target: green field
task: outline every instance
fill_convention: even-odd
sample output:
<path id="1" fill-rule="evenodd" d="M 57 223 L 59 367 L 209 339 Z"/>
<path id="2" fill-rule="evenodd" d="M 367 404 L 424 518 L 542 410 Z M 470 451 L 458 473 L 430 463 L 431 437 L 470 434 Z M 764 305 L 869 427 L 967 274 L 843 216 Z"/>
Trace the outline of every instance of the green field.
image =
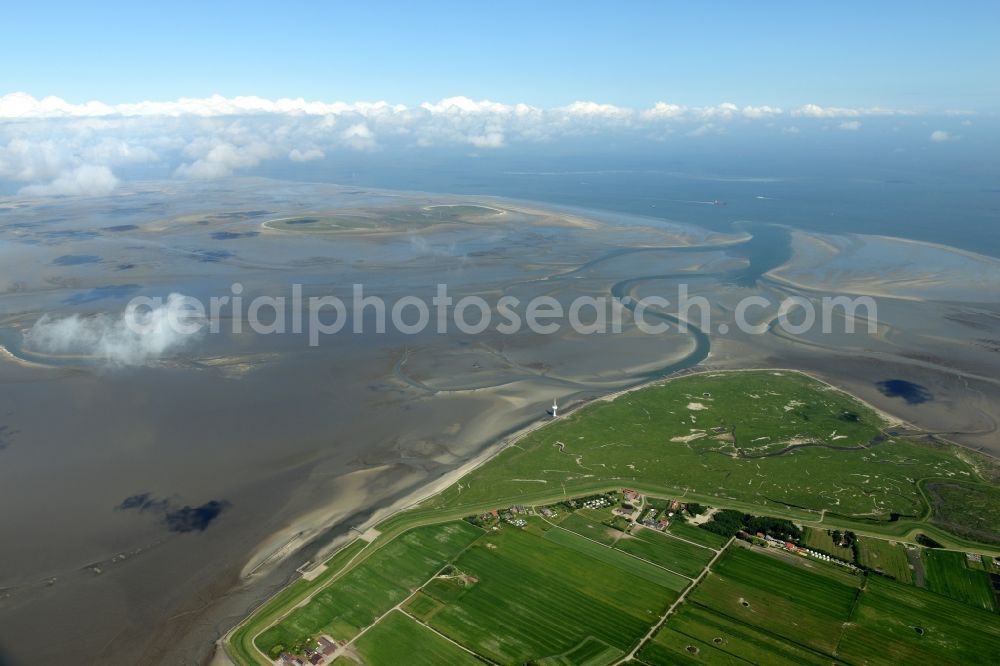
<path id="1" fill-rule="evenodd" d="M 774 636 L 697 604 L 688 602 L 684 604 L 678 612 L 670 618 L 665 626 L 641 652 L 640 660 L 653 666 L 669 666 L 676 663 L 700 663 L 723 664 L 728 663 L 793 664 L 813 664 L 817 666 L 830 666 L 830 657 Z M 695 653 L 690 647 L 698 648 Z"/>
<path id="2" fill-rule="evenodd" d="M 567 516 L 559 523 L 560 527 L 577 533 L 604 544 L 611 545 L 615 543 L 623 533 L 587 516 L 583 512 L 577 511 Z"/>
<path id="3" fill-rule="evenodd" d="M 603 644 L 624 652 L 639 638 L 677 596 L 676 592 L 636 575 L 631 569 L 626 556 L 563 531 L 568 536 L 619 557 L 616 561 L 626 568 L 590 556 L 524 530 L 503 529 L 479 540 L 456 560 L 455 567 L 479 580 L 460 597 L 438 610 L 429 621 L 432 627 L 487 658 L 502 663 L 520 663 L 566 654 L 585 645 Z"/>
<path id="4" fill-rule="evenodd" d="M 285 650 L 304 645 L 309 639 L 325 633 L 338 640 L 351 638 L 394 605 L 403 600 L 473 541 L 483 534 L 481 530 L 463 521 L 414 528 L 388 544 L 314 596 L 308 603 L 293 610 L 277 624 L 264 631 L 254 642 L 263 653 L 274 656 Z"/>
<path id="5" fill-rule="evenodd" d="M 611 402 L 596 402 L 526 436 L 468 475 L 429 504 L 427 508 L 529 501 L 563 487 L 570 496 L 619 482 L 669 495 L 695 494 L 708 503 L 720 499 L 739 503 L 761 513 L 789 509 L 821 511 L 877 525 L 894 513 L 919 519 L 930 510 L 914 479 L 931 478 L 974 479 L 977 471 L 949 445 L 934 445 L 895 439 L 873 443 L 882 423 L 876 414 L 850 397 L 806 376 L 790 372 L 749 372 L 712 375 L 693 375 L 624 395 Z M 566 470 L 566 454 L 577 457 L 579 470 Z M 683 442 L 700 431 L 705 435 Z"/>
<path id="6" fill-rule="evenodd" d="M 926 575 L 927 589 L 979 608 L 991 611 L 996 610 L 996 602 L 989 575 L 979 566 L 973 569 L 968 568 L 966 553 L 933 549 L 926 549 L 921 553 Z"/>
<path id="7" fill-rule="evenodd" d="M 877 575 L 868 577 L 854 613 L 841 638 L 838 656 L 852 664 L 995 664 L 1000 651 L 1000 622 L 995 615 L 923 589 L 898 583 Z"/>
<path id="8" fill-rule="evenodd" d="M 940 595 L 876 575 L 852 575 L 830 565 L 803 566 L 803 562 L 733 547 L 720 559 L 713 574 L 689 598 L 639 654 L 640 660 L 652 666 L 692 663 L 728 664 L 737 659 L 752 663 L 781 664 L 991 664 L 1000 652 L 1000 621 L 992 614 Z"/>
<path id="9" fill-rule="evenodd" d="M 870 537 L 858 537 L 858 544 L 859 564 L 892 577 L 902 583 L 912 583 L 912 571 L 909 566 L 904 545 Z"/>
<path id="10" fill-rule="evenodd" d="M 458 666 L 481 666 L 482 662 L 472 655 L 399 611 L 392 611 L 358 639 L 354 645 L 366 664 L 406 664 L 410 666 L 439 666 L 443 664 Z"/>
<path id="11" fill-rule="evenodd" d="M 715 564 L 713 571 L 689 596 L 689 600 L 755 629 L 760 633 L 774 636 L 809 649 L 833 655 L 843 624 L 850 616 L 863 577 L 844 572 L 833 565 L 816 564 L 803 560 L 789 563 L 775 556 L 751 551 L 745 548 L 732 547 Z"/>
<path id="12" fill-rule="evenodd" d="M 680 520 L 674 520 L 670 524 L 667 530 L 670 534 L 704 546 L 716 549 L 721 548 L 727 541 L 726 537 L 714 533 L 696 526 L 688 524 Z"/>
<path id="13" fill-rule="evenodd" d="M 419 591 L 407 600 L 403 607 L 406 612 L 422 621 L 426 621 L 431 615 L 444 605 L 435 598 L 427 594 L 423 591 Z"/>
<path id="14" fill-rule="evenodd" d="M 833 539 L 828 530 L 817 528 L 812 528 L 806 527 L 804 530 L 804 538 L 805 542 L 808 547 L 835 557 L 848 562 L 853 562 L 854 558 L 854 554 L 852 549 L 839 546 L 834 543 Z"/>
<path id="15" fill-rule="evenodd" d="M 686 542 L 650 529 L 636 529 L 631 536 L 621 539 L 615 544 L 615 548 L 660 565 L 689 577 L 697 577 L 716 553 L 712 550 Z"/>
<path id="16" fill-rule="evenodd" d="M 648 561 L 632 557 L 622 551 L 593 542 L 562 529 L 556 528 L 546 532 L 544 538 L 562 546 L 620 569 L 627 571 L 648 581 L 674 591 L 679 592 L 689 585 L 689 580 L 673 572 L 668 570 Z"/>

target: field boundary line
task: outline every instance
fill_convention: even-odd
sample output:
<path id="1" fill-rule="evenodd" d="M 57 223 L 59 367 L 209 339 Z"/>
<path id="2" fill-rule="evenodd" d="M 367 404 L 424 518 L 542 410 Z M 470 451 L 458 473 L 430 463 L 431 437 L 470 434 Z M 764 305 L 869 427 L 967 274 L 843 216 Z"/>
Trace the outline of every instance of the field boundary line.
<path id="1" fill-rule="evenodd" d="M 685 600 L 689 592 L 694 589 L 701 580 L 707 575 L 714 564 L 731 545 L 735 541 L 735 537 L 730 537 L 729 541 L 720 549 L 702 571 L 671 605 L 667 609 L 658 621 L 651 627 L 647 633 L 627 655 L 614 664 L 617 666 L 635 660 L 637 654 L 640 650 L 659 630 L 673 613 Z"/>
<path id="2" fill-rule="evenodd" d="M 448 641 L 473 656 L 490 664 L 496 664 L 498 663 L 482 655 L 479 654 L 451 638 L 441 632 L 435 628 L 419 619 L 408 612 L 404 608 L 399 608 L 400 612 L 422 626 Z"/>
<path id="3" fill-rule="evenodd" d="M 675 575 L 680 576 L 690 581 L 696 580 L 691 577 L 654 562 L 650 561 L 638 556 L 616 548 L 612 545 L 604 544 L 600 542 L 551 522 L 542 517 L 543 521 L 549 524 L 553 527 L 570 533 L 581 538 L 589 541 L 601 546 L 630 557 L 667 571 Z"/>

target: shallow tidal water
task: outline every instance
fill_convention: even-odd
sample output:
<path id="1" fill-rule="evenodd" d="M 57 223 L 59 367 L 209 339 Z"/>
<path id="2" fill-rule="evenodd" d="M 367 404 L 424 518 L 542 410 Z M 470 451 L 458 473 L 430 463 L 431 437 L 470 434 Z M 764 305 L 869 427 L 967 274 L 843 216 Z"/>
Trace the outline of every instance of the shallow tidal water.
<path id="1" fill-rule="evenodd" d="M 381 234 L 279 233 L 261 226 L 269 219 L 321 210 L 390 208 L 465 201 L 454 197 L 248 179 L 205 186 L 151 185 L 84 204 L 54 201 L 15 201 L 0 217 L 0 342 L 7 351 L 0 365 L 0 664 L 69 659 L 79 663 L 196 663 L 209 657 L 216 639 L 337 535 L 364 521 L 374 510 L 453 470 L 508 432 L 540 418 L 555 397 L 565 406 L 692 367 L 795 367 L 811 371 L 922 427 L 996 454 L 1000 322 L 998 262 L 945 249 L 842 234 L 805 233 L 767 219 L 701 226 L 632 215 L 474 198 L 512 211 L 503 221 Z M 722 335 L 714 327 L 652 336 L 637 331 L 627 314 L 622 334 L 534 333 L 333 335 L 313 349 L 303 335 L 209 334 L 146 364 L 126 368 L 32 348 L 22 335 L 43 315 L 118 313 L 131 296 L 179 293 L 205 298 L 229 293 L 238 280 L 246 295 L 287 295 L 295 282 L 307 293 L 347 296 L 353 282 L 389 299 L 415 294 L 429 299 L 439 282 L 455 294 L 551 296 L 566 304 L 576 296 L 673 295 L 681 282 L 708 299 L 721 322 L 746 295 L 818 297 L 846 285 L 879 298 L 878 333 Z M 241 574 L 251 555 L 292 524 L 303 548 L 248 578 Z M 899 258 L 886 281 L 885 252 Z"/>

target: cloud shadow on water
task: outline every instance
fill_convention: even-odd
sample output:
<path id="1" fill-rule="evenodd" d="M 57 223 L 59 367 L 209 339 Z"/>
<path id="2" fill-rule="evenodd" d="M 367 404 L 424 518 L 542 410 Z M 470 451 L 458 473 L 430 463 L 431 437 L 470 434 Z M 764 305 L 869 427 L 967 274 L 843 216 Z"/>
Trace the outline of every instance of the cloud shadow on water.
<path id="1" fill-rule="evenodd" d="M 924 386 L 900 379 L 888 379 L 876 383 L 880 392 L 887 397 L 901 398 L 908 404 L 914 405 L 919 404 L 933 400 L 933 394 Z"/>
<path id="2" fill-rule="evenodd" d="M 163 524 L 171 532 L 180 533 L 201 532 L 207 529 L 221 514 L 231 504 L 227 501 L 221 500 L 211 500 L 198 506 L 183 505 L 178 507 L 173 500 L 166 498 L 155 498 L 150 492 L 144 492 L 127 497 L 114 509 L 118 511 L 135 511 L 139 513 L 153 513 L 161 515 Z"/>

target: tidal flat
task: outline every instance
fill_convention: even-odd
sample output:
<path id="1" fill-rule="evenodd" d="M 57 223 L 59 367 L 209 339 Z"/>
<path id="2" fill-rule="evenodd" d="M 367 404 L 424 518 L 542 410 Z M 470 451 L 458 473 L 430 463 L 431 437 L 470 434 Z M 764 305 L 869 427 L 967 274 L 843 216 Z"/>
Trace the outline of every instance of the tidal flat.
<path id="1" fill-rule="evenodd" d="M 726 233 L 677 222 L 481 197 L 456 197 L 250 179 L 218 184 L 136 185 L 113 197 L 81 201 L 14 200 L 0 226 L 0 504 L 0 529 L 11 547 L 0 549 L 0 663 L 47 659 L 114 664 L 198 662 L 209 658 L 219 637 L 310 560 L 377 512 L 435 486 L 508 434 L 542 418 L 554 398 L 565 407 L 691 368 L 789 367 L 809 371 L 924 431 L 998 456 L 1000 309 L 996 306 L 1000 261 L 945 247 L 883 237 L 806 233 L 787 227 L 736 224 Z M 578 296 L 675 297 L 679 283 L 710 302 L 713 322 L 727 322 L 742 297 L 869 295 L 878 301 L 878 329 L 790 334 L 771 324 L 761 336 L 694 326 L 657 335 L 644 334 L 626 311 L 621 334 L 584 335 L 565 328 L 554 334 L 517 333 L 332 334 L 311 348 L 305 334 L 259 335 L 247 329 L 199 337 L 177 350 L 128 365 L 110 364 L 98 356 L 42 348 L 25 336 L 42 317 L 117 315 L 132 296 L 230 294 L 238 281 L 244 297 L 286 295 L 299 283 L 305 294 L 349 296 L 352 283 L 389 300 L 411 295 L 430 298 L 441 282 L 456 296 L 549 296 L 566 305 Z M 774 311 L 761 310 L 759 320 L 774 324 Z"/>

